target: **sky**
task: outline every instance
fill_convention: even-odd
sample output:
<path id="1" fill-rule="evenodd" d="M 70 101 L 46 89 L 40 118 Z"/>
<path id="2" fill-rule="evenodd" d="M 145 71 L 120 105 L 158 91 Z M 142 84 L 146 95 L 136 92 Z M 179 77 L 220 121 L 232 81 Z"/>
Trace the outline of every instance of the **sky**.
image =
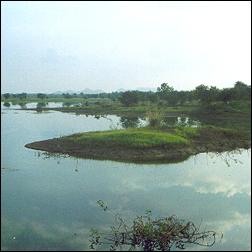
<path id="1" fill-rule="evenodd" d="M 251 1 L 205 1 L 161 1 L 137 1 L 127 2 L 113 1 L 109 2 L 91 1 L 30 1 L 1 1 L 1 93 L 36 92 L 50 92 L 70 90 L 80 91 L 86 88 L 103 90 L 109 92 L 121 89 L 135 89 L 141 87 L 156 88 L 165 82 L 172 86 L 177 90 L 191 90 L 201 84 L 217 86 L 219 88 L 230 87 L 239 80 L 251 85 Z"/>

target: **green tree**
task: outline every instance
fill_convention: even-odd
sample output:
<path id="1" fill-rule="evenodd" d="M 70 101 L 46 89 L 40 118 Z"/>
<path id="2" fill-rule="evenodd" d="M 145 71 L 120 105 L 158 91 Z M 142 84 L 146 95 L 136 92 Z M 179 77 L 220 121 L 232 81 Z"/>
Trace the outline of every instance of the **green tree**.
<path id="1" fill-rule="evenodd" d="M 157 92 L 162 93 L 168 93 L 174 91 L 174 88 L 168 85 L 168 83 L 162 83 L 160 87 L 157 88 Z"/>
<path id="2" fill-rule="evenodd" d="M 195 94 L 196 99 L 197 99 L 204 105 L 209 104 L 211 100 L 210 97 L 209 87 L 203 84 L 200 85 L 196 87 L 194 92 Z"/>
<path id="3" fill-rule="evenodd" d="M 219 99 L 227 104 L 230 101 L 234 99 L 234 89 L 230 88 L 225 88 L 222 90 L 221 91 L 219 95 Z"/>
<path id="4" fill-rule="evenodd" d="M 209 96 L 208 99 L 209 102 L 216 101 L 218 98 L 218 94 L 219 96 L 220 90 L 215 86 L 211 86 L 209 90 L 208 95 Z"/>
<path id="5" fill-rule="evenodd" d="M 128 106 L 138 103 L 138 96 L 136 91 L 127 91 L 123 93 L 122 93 L 121 97 L 119 99 L 122 104 L 126 106 Z"/>
<path id="6" fill-rule="evenodd" d="M 7 93 L 3 94 L 3 95 L 5 99 L 11 98 L 9 97 L 11 96 L 10 93 Z"/>
<path id="7" fill-rule="evenodd" d="M 20 99 L 26 99 L 27 97 L 27 93 L 19 93 L 21 94 L 17 94 L 17 97 Z"/>
<path id="8" fill-rule="evenodd" d="M 68 98 L 67 99 L 72 97 L 69 93 L 63 94 L 65 93 L 62 94 L 64 98 Z"/>
<path id="9" fill-rule="evenodd" d="M 164 100 L 170 105 L 176 105 L 178 102 L 178 92 L 174 90 L 175 89 L 167 84 L 169 83 L 162 83 L 160 87 L 157 88 L 157 92 L 160 99 Z"/>
<path id="10" fill-rule="evenodd" d="M 235 96 L 234 98 L 239 100 L 244 99 L 250 99 L 251 95 L 251 90 L 250 86 L 249 86 L 244 83 L 240 81 L 237 81 L 234 86 L 234 96 Z"/>
<path id="11" fill-rule="evenodd" d="M 46 95 L 41 93 L 38 93 L 37 96 L 37 98 L 41 99 L 45 99 L 46 97 Z"/>

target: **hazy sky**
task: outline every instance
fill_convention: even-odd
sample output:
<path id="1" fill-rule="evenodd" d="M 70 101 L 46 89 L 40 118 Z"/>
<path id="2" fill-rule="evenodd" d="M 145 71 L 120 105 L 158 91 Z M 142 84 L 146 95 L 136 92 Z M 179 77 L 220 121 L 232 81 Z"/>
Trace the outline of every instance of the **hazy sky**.
<path id="1" fill-rule="evenodd" d="M 158 87 L 162 82 L 167 82 L 177 89 L 189 90 L 200 84 L 215 85 L 221 88 L 232 86 L 235 81 L 239 80 L 251 84 L 251 1 L 223 2 L 132 2 L 73 2 L 51 2 L 8 2 L 2 1 L 1 64 L 1 75 L 2 85 L 1 92 L 49 92 L 69 90 L 82 90 L 86 88 L 99 89 L 106 91 L 112 91 L 120 88 L 131 89 L 138 87 Z"/>

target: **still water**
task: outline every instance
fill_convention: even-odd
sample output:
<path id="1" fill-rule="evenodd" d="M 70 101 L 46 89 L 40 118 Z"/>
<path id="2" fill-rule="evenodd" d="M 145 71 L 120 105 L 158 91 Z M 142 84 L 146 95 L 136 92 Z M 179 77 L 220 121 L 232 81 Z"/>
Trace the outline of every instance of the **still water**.
<path id="1" fill-rule="evenodd" d="M 79 159 L 68 157 L 54 157 L 48 158 L 41 152 L 24 148 L 26 143 L 84 131 L 105 130 L 123 127 L 126 120 L 116 116 L 98 117 L 72 114 L 52 111 L 39 113 L 32 111 L 22 111 L 3 109 L 1 115 L 2 122 L 1 135 L 1 234 L 1 250 L 89 250 L 88 236 L 90 228 L 102 229 L 111 226 L 113 219 L 96 205 L 97 200 L 103 200 L 114 210 L 127 218 L 133 218 L 138 215 L 144 214 L 146 209 L 151 209 L 154 216 L 168 216 L 174 214 L 180 218 L 190 220 L 204 228 L 223 233 L 223 238 L 217 240 L 214 246 L 210 248 L 194 247 L 187 247 L 187 250 L 250 250 L 251 222 L 250 206 L 251 198 L 251 150 L 241 150 L 237 152 L 217 154 L 211 153 L 204 153 L 191 157 L 186 161 L 175 164 L 142 165 L 109 161 L 101 161 L 86 159 Z"/>

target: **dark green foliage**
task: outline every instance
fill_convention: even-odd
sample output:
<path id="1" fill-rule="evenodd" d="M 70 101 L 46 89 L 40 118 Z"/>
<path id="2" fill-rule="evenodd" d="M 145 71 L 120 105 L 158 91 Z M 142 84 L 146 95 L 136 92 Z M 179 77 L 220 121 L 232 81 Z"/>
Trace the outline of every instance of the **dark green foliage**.
<path id="1" fill-rule="evenodd" d="M 234 88 L 235 98 L 237 100 L 245 99 L 246 100 L 251 99 L 251 86 L 249 86 L 244 83 L 240 81 L 237 81 L 235 84 Z"/>
<path id="2" fill-rule="evenodd" d="M 166 101 L 167 103 L 168 104 L 172 106 L 176 105 L 178 102 L 178 92 L 174 90 L 174 88 L 170 86 L 166 83 L 162 83 L 160 87 L 158 88 L 157 89 L 157 93 L 160 98 L 161 99 Z"/>
<path id="3" fill-rule="evenodd" d="M 237 81 L 233 88 L 229 88 L 219 89 L 214 86 L 207 86 L 203 84 L 199 85 L 192 91 L 177 91 L 166 83 L 161 84 L 161 85 L 157 90 L 157 94 L 160 100 L 165 102 L 171 106 L 175 106 L 178 104 L 183 105 L 187 102 L 191 102 L 196 99 L 205 107 L 209 107 L 212 102 L 221 101 L 227 103 L 233 100 L 251 100 L 251 86 L 249 86 L 240 81 Z"/>
<path id="4" fill-rule="evenodd" d="M 62 94 L 64 98 L 68 98 L 67 99 L 74 97 L 73 96 L 67 93 L 66 94 Z"/>
<path id="5" fill-rule="evenodd" d="M 9 97 L 11 96 L 10 93 L 7 93 L 3 94 L 3 95 L 5 99 L 11 98 Z"/>
<path id="6" fill-rule="evenodd" d="M 138 93 L 135 91 L 127 91 L 123 93 L 122 93 L 121 97 L 119 99 L 122 104 L 126 106 L 131 106 L 129 105 L 137 104 L 138 100 L 139 102 Z"/>
<path id="7" fill-rule="evenodd" d="M 166 94 L 169 93 L 173 92 L 174 90 L 175 89 L 167 84 L 169 83 L 162 83 L 160 87 L 157 88 L 157 92 L 160 93 L 161 96 L 164 95 L 164 98 Z"/>
<path id="8" fill-rule="evenodd" d="M 37 98 L 41 99 L 45 99 L 46 97 L 46 95 L 41 93 L 38 93 L 37 96 Z"/>
<path id="9" fill-rule="evenodd" d="M 20 99 L 26 99 L 27 97 L 27 93 L 19 93 L 21 94 L 17 94 L 17 97 Z"/>
<path id="10" fill-rule="evenodd" d="M 224 103 L 228 103 L 230 101 L 235 99 L 235 94 L 234 89 L 230 88 L 225 88 L 220 92 L 219 96 L 219 100 L 223 101 Z"/>

